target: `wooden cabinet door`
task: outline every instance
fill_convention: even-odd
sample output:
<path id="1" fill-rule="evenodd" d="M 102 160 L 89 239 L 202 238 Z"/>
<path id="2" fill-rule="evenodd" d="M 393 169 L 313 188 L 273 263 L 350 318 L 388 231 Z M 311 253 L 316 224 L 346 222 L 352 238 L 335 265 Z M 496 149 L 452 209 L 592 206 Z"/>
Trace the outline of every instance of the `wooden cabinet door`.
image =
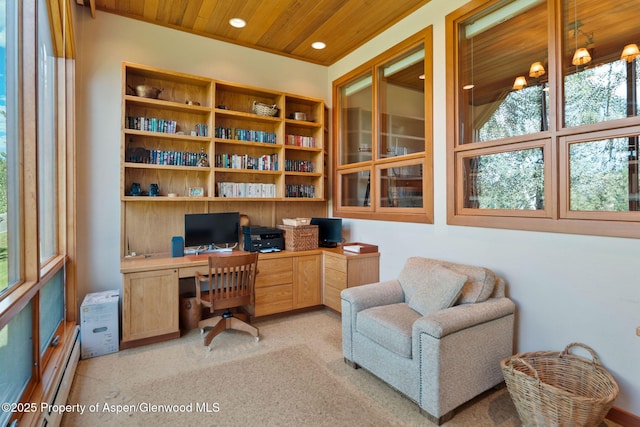
<path id="1" fill-rule="evenodd" d="M 167 334 L 179 332 L 179 292 L 178 271 L 174 269 L 159 270 L 124 274 L 122 308 L 122 330 L 124 342 Z"/>
<path id="2" fill-rule="evenodd" d="M 321 304 L 321 288 L 320 284 L 321 270 L 321 255 L 310 255 L 308 256 L 294 257 L 294 309 L 313 306 Z"/>

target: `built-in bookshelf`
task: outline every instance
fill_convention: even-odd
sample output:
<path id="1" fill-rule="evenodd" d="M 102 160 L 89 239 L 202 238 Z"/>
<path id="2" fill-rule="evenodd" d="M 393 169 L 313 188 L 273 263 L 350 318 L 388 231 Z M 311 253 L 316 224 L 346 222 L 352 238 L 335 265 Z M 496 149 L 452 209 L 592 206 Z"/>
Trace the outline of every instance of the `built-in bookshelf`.
<path id="1" fill-rule="evenodd" d="M 322 100 L 125 62 L 122 66 L 121 163 L 121 255 L 160 253 L 168 251 L 172 236 L 184 234 L 184 214 L 224 211 L 238 211 L 248 216 L 252 224 L 270 226 L 281 223 L 281 218 L 325 216 L 327 212 L 326 137 L 325 108 Z M 151 90 L 153 97 L 140 96 L 139 86 Z M 253 109 L 255 104 L 272 108 Z"/>
<path id="2" fill-rule="evenodd" d="M 324 105 L 321 100 L 237 84 L 129 63 L 123 63 L 123 157 L 121 196 L 124 201 L 184 201 L 196 197 L 200 200 L 214 201 L 218 199 L 253 198 L 281 200 L 324 200 Z M 138 95 L 136 89 L 141 85 L 156 89 L 157 99 Z M 256 110 L 255 104 L 273 106 L 274 113 Z M 159 196 L 149 191 L 152 185 L 159 187 Z M 203 190 L 194 193 L 194 188 Z"/>

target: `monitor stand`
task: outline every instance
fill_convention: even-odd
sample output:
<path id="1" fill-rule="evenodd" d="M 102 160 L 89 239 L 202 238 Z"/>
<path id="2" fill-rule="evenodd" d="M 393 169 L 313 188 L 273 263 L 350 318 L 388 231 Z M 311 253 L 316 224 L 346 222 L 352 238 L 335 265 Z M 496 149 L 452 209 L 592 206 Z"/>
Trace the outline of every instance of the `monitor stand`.
<path id="1" fill-rule="evenodd" d="M 237 243 L 232 246 L 220 247 L 213 245 L 209 245 L 206 247 L 192 248 L 184 250 L 184 255 L 198 255 L 202 254 L 223 253 L 228 253 L 232 252 L 235 247 L 237 247 Z"/>

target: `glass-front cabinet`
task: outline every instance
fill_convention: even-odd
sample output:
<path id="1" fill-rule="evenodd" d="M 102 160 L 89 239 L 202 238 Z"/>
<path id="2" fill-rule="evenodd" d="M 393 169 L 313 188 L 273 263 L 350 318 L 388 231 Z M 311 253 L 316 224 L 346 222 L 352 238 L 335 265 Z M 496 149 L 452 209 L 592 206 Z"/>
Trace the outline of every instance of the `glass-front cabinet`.
<path id="1" fill-rule="evenodd" d="M 432 174 L 431 139 L 431 28 L 429 28 L 334 82 L 335 160 L 334 212 L 336 216 L 416 222 L 432 222 L 432 194 L 430 178 Z"/>

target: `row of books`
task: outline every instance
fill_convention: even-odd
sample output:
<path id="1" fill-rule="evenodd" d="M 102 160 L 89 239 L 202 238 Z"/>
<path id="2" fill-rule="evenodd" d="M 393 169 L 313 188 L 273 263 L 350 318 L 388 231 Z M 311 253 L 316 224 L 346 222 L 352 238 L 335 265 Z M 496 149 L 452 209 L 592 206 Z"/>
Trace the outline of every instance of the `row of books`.
<path id="1" fill-rule="evenodd" d="M 285 142 L 286 145 L 303 147 L 310 148 L 315 148 L 315 138 L 310 136 L 293 135 L 289 134 L 291 135 L 286 135 Z"/>
<path id="2" fill-rule="evenodd" d="M 311 198 L 315 197 L 315 185 L 297 184 L 285 184 L 285 197 Z"/>
<path id="3" fill-rule="evenodd" d="M 130 129 L 153 132 L 168 133 L 173 134 L 177 132 L 177 122 L 174 120 L 169 120 L 154 118 L 127 116 L 127 128 Z"/>
<path id="4" fill-rule="evenodd" d="M 285 171 L 302 172 L 314 172 L 314 164 L 312 161 L 304 160 L 285 160 Z"/>
<path id="5" fill-rule="evenodd" d="M 222 153 L 215 156 L 215 167 L 224 168 L 258 170 L 278 170 L 278 154 L 264 155 L 257 157 L 253 157 L 246 154 L 244 155 Z"/>
<path id="6" fill-rule="evenodd" d="M 277 197 L 276 186 L 275 184 L 265 183 L 251 183 L 229 182 L 217 182 L 218 197 L 235 198 L 273 198 Z"/>
<path id="7" fill-rule="evenodd" d="M 132 156 L 126 159 L 128 162 L 161 165 L 186 166 L 198 166 L 198 162 L 202 155 L 201 153 L 193 152 L 187 152 L 163 150 L 145 150 L 147 155 L 138 157 L 139 156 Z"/>
<path id="8" fill-rule="evenodd" d="M 216 126 L 214 133 L 216 138 L 227 139 L 233 139 L 243 141 L 256 142 L 272 144 L 276 144 L 276 135 L 274 132 L 260 131 L 248 129 L 241 129 L 218 126 Z"/>
<path id="9" fill-rule="evenodd" d="M 201 136 L 205 137 L 208 136 L 208 125 L 204 124 L 196 124 L 195 127 L 195 132 L 196 136 Z"/>

